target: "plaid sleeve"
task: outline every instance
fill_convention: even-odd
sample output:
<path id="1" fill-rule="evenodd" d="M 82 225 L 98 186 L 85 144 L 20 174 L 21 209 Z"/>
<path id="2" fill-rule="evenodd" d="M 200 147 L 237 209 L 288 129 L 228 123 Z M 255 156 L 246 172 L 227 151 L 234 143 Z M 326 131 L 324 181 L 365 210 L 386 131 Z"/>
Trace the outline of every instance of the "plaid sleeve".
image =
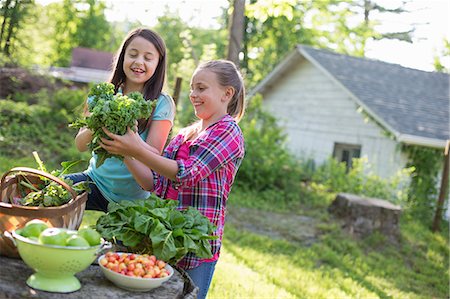
<path id="1" fill-rule="evenodd" d="M 205 178 L 222 166 L 236 159 L 243 157 L 244 152 L 242 132 L 236 123 L 232 122 L 225 122 L 219 124 L 201 138 L 195 143 L 196 149 L 187 160 L 177 160 L 179 169 L 173 186 L 193 186 L 201 180 Z"/>

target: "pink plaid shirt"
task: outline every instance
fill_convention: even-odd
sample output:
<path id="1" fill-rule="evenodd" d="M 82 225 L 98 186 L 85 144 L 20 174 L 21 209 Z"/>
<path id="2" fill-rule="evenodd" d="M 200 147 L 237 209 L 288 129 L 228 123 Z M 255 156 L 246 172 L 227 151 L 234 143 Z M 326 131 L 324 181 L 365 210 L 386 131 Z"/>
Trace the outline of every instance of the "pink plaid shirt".
<path id="1" fill-rule="evenodd" d="M 189 144 L 189 154 L 187 159 L 177 159 L 177 153 L 184 140 L 184 135 L 178 134 L 169 144 L 162 155 L 177 161 L 179 169 L 175 182 L 163 177 L 155 176 L 155 194 L 162 198 L 166 198 L 170 186 L 178 191 L 179 209 L 185 209 L 190 206 L 195 207 L 213 223 L 218 227 L 214 234 L 219 238 L 211 241 L 213 257 L 218 257 L 222 241 L 223 234 L 227 199 L 236 174 L 245 153 L 243 135 L 241 130 L 235 121 L 231 116 L 226 115 L 219 121 L 211 125 Z M 204 260 L 189 252 L 178 264 L 181 268 L 188 269 L 198 267 Z"/>

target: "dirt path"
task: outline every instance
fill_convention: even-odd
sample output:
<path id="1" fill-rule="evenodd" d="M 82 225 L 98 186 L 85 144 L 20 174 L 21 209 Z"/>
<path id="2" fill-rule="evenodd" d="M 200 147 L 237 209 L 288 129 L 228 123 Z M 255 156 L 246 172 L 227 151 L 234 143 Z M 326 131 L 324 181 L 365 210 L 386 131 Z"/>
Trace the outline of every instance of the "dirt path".
<path id="1" fill-rule="evenodd" d="M 316 227 L 319 221 L 315 218 L 300 215 L 270 212 L 247 208 L 237 207 L 228 207 L 227 222 L 238 228 L 244 229 L 255 233 L 268 236 L 275 239 L 283 239 L 295 243 L 300 243 L 303 245 L 310 245 L 315 242 L 319 233 Z"/>

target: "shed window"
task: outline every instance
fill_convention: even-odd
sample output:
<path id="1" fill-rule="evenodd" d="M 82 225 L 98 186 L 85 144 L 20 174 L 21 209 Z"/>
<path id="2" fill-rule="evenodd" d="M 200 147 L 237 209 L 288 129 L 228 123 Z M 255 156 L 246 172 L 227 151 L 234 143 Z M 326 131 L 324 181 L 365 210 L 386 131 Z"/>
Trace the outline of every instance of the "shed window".
<path id="1" fill-rule="evenodd" d="M 334 144 L 333 157 L 335 157 L 339 162 L 343 162 L 346 164 L 347 172 L 352 166 L 352 159 L 355 158 L 360 158 L 361 149 L 361 145 L 348 144 L 340 143 L 336 143 Z"/>

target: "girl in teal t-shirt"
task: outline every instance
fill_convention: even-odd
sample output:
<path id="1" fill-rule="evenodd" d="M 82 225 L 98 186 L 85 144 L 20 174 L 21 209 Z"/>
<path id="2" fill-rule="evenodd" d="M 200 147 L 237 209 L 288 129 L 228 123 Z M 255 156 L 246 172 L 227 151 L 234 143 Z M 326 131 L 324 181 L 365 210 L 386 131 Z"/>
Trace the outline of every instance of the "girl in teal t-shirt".
<path id="1" fill-rule="evenodd" d="M 138 129 L 140 137 L 157 153 L 161 154 L 171 130 L 175 113 L 175 105 L 173 100 L 169 95 L 162 93 L 166 69 L 166 48 L 163 40 L 158 34 L 151 30 L 142 28 L 138 28 L 130 32 L 124 41 L 118 53 L 110 81 L 115 87 L 115 91 L 125 95 L 137 91 L 142 93 L 146 100 L 157 99 L 157 103 L 154 111 L 149 119 L 138 119 Z M 139 176 L 135 178 L 132 173 L 148 172 L 151 178 L 151 170 L 142 163 L 129 157 L 122 160 L 115 158 L 108 158 L 99 168 L 95 168 L 97 156 L 93 153 L 88 169 L 84 172 L 71 174 L 66 177 L 77 183 L 81 181 L 91 181 L 86 209 L 106 211 L 108 203 L 112 201 L 142 199 L 148 197 L 152 182 L 140 181 Z M 92 139 L 92 131 L 87 128 L 81 128 L 75 138 L 75 142 L 79 151 L 88 151 L 88 145 Z"/>

